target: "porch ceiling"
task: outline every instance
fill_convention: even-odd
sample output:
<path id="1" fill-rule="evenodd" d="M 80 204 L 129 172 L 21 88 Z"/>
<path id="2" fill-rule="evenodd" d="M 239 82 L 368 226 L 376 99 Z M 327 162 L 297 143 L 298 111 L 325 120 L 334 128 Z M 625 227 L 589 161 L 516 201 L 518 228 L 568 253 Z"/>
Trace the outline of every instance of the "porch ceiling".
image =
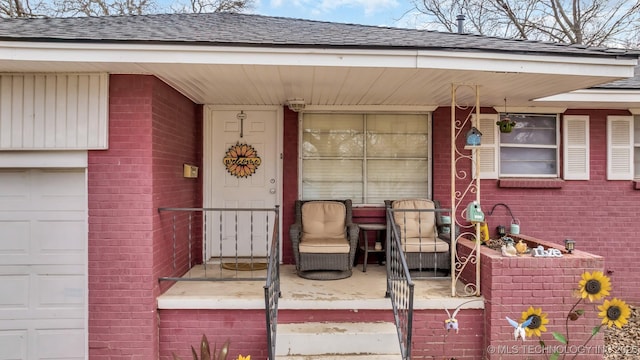
<path id="1" fill-rule="evenodd" d="M 65 49 L 41 49 L 36 47 L 32 49 L 17 48 L 14 54 L 0 57 L 0 72 L 106 72 L 114 74 L 151 74 L 158 77 L 197 103 L 225 105 L 283 105 L 290 98 L 303 98 L 307 104 L 321 106 L 443 106 L 451 104 L 451 83 L 480 85 L 481 106 L 502 107 L 507 97 L 509 107 L 535 106 L 534 99 L 591 87 L 633 75 L 633 61 L 625 60 L 598 59 L 586 61 L 580 58 L 568 58 L 511 56 L 512 58 L 479 55 L 414 52 L 356 52 L 289 51 L 285 54 L 267 50 L 237 50 L 227 53 L 220 49 L 214 51 L 173 48 L 169 49 L 90 49 L 84 52 L 80 46 L 64 53 Z M 474 98 L 472 91 L 459 93 L 459 103 L 471 103 Z M 609 107 L 630 107 L 628 103 L 612 103 Z M 35 55 L 28 50 L 40 50 Z"/>

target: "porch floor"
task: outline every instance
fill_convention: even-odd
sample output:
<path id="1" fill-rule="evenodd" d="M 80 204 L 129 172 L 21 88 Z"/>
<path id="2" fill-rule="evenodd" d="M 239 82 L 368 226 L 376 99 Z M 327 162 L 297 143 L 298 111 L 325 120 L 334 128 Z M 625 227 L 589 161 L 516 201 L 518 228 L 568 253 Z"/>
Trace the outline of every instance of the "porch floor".
<path id="1" fill-rule="evenodd" d="M 386 289 L 386 279 L 385 266 L 373 265 L 369 264 L 366 272 L 362 272 L 362 265 L 354 268 L 352 276 L 346 279 L 326 281 L 308 280 L 296 276 L 294 265 L 280 265 L 281 288 L 281 297 L 278 303 L 278 309 L 359 309 L 382 310 L 391 309 L 391 301 L 385 297 Z M 157 299 L 159 309 L 265 309 L 264 289 L 265 280 L 247 281 L 224 280 L 226 281 L 178 281 Z M 414 309 L 451 309 L 461 305 L 461 308 L 480 309 L 484 307 L 480 297 L 451 297 L 451 278 L 430 278 L 428 279 L 414 279 Z M 237 274 L 238 277 L 265 277 L 265 271 L 246 272 L 242 271 L 229 271 L 225 276 Z M 195 278 L 204 276 L 203 266 L 196 266 L 185 277 Z M 463 284 L 457 284 L 459 293 L 462 293 Z M 218 270 L 208 270 L 208 274 L 219 273 Z"/>

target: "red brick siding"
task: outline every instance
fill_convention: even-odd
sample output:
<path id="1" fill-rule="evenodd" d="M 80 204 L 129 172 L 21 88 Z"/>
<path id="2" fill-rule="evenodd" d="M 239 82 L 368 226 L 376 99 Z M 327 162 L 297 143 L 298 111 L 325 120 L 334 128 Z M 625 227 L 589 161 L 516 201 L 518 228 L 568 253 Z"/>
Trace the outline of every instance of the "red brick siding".
<path id="1" fill-rule="evenodd" d="M 153 179 L 154 209 L 165 207 L 188 207 L 197 208 L 202 207 L 202 172 L 200 169 L 198 178 L 183 178 L 183 164 L 195 165 L 202 169 L 202 106 L 196 105 L 159 80 L 154 78 L 153 89 Z M 155 261 L 154 278 L 165 276 L 181 276 L 189 269 L 189 235 L 191 235 L 191 263 L 202 263 L 202 239 L 201 214 L 197 212 L 191 213 L 162 212 L 154 214 L 154 257 Z M 174 269 L 173 252 L 174 247 L 173 230 L 175 218 L 175 246 L 177 250 L 176 269 Z M 165 282 L 160 285 L 162 291 L 172 283 Z M 191 230 L 189 233 L 189 215 L 191 215 Z"/>
<path id="2" fill-rule="evenodd" d="M 554 347 L 562 345 L 550 334 L 555 331 L 566 335 L 566 317 L 577 300 L 574 293 L 584 271 L 602 271 L 604 264 L 604 258 L 579 251 L 561 258 L 503 257 L 498 252 L 482 246 L 481 255 L 481 291 L 485 300 L 486 322 L 486 348 L 492 347 L 497 353 L 487 354 L 489 359 L 521 359 L 526 355 L 537 358 L 529 346 L 538 344 L 538 338 L 529 338 L 524 343 L 513 340 L 513 329 L 506 320 L 507 316 L 520 322 L 521 313 L 530 307 L 542 308 L 542 312 L 548 314 L 547 332 L 541 336 L 546 345 Z M 602 302 L 592 303 L 586 300 L 577 308 L 585 310 L 585 315 L 577 320 L 569 322 L 569 345 L 582 345 L 591 334 L 592 329 L 599 324 L 596 305 Z M 601 332 L 589 342 L 589 346 L 599 346 L 600 354 L 594 349 L 588 358 L 601 359 L 604 342 Z M 471 242 L 464 239 L 460 241 L 459 248 L 462 255 L 468 255 Z"/>
<path id="3" fill-rule="evenodd" d="M 175 206 L 169 202 L 182 199 L 181 204 L 198 204 L 199 190 L 193 184 L 189 190 L 169 184 L 165 181 L 179 181 L 176 175 L 163 175 L 163 169 L 174 168 L 181 173 L 182 161 L 188 160 L 198 163 L 199 159 L 194 149 L 200 149 L 195 120 L 196 108 L 191 102 L 152 76 L 111 75 L 109 91 L 109 149 L 104 151 L 90 151 L 88 159 L 89 217 L 89 354 L 92 359 L 153 359 L 158 357 L 156 298 L 160 290 L 156 276 L 169 261 L 157 213 L 157 206 Z M 174 127 L 175 133 L 161 130 L 172 122 L 182 125 Z M 191 139 L 189 146 L 173 140 L 174 136 L 181 139 Z M 189 157 L 181 157 L 186 152 L 191 153 Z M 161 163 L 153 161 L 156 156 Z M 189 203 L 185 198 L 194 200 Z"/>
<path id="4" fill-rule="evenodd" d="M 212 348 L 215 344 L 218 349 L 228 340 L 230 344 L 229 359 L 236 359 L 239 354 L 245 356 L 250 354 L 252 359 L 267 359 L 266 321 L 264 311 L 260 310 L 160 310 L 161 319 L 159 331 L 160 343 L 160 359 L 167 360 L 173 359 L 172 352 L 184 359 L 191 359 L 191 346 L 198 350 L 202 334 L 206 335 Z"/>
<path id="5" fill-rule="evenodd" d="M 285 105 L 284 109 L 283 144 L 283 199 L 281 208 L 282 230 L 282 259 L 283 263 L 290 264 L 294 263 L 293 255 L 289 233 L 289 229 L 295 220 L 295 202 L 298 197 L 298 145 L 299 141 L 298 126 L 298 113 L 291 111 Z"/>
<path id="6" fill-rule="evenodd" d="M 634 240 L 640 230 L 640 224 L 636 218 L 640 211 L 640 192 L 635 191 L 633 181 L 607 181 L 606 176 L 606 115 L 628 114 L 617 110 L 570 110 L 565 113 L 590 115 L 590 181 L 564 181 L 561 188 L 500 188 L 497 180 L 481 180 L 481 205 L 486 215 L 496 203 L 506 203 L 520 223 L 521 233 L 559 244 L 567 237 L 576 240 L 576 248 L 605 257 L 605 270 L 611 278 L 614 287 L 612 294 L 635 304 L 640 303 L 640 290 L 636 285 L 640 280 L 640 265 L 635 256 L 640 250 L 640 242 Z M 434 113 L 434 171 L 433 175 L 434 189 L 434 198 L 441 200 L 444 206 L 450 206 L 450 108 L 439 108 Z M 493 235 L 498 224 L 508 226 L 512 221 L 505 207 L 497 207 L 492 216 L 487 216 L 490 231 Z"/>

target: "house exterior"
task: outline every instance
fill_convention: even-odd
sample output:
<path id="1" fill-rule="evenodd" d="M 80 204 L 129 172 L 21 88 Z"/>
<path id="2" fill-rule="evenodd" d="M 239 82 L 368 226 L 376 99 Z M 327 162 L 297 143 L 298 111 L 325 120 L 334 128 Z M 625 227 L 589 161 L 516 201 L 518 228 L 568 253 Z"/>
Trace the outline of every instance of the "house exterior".
<path id="1" fill-rule="evenodd" d="M 640 299 L 636 285 L 640 272 L 635 255 L 640 248 L 634 240 L 640 229 L 635 217 L 640 211 L 640 160 L 636 134 L 640 134 L 640 75 L 637 52 L 443 33 L 233 14 L 177 14 L 127 17 L 49 19 L 1 19 L 0 32 L 0 228 L 5 240 L 0 252 L 0 273 L 9 292 L 2 298 L 0 332 L 11 356 L 35 358 L 39 347 L 60 358 L 125 359 L 167 358 L 158 335 L 159 323 L 156 298 L 171 285 L 157 279 L 172 273 L 172 251 L 166 239 L 170 227 L 157 212 L 161 207 L 205 207 L 282 206 L 282 230 L 293 222 L 293 202 L 300 198 L 354 198 L 356 218 L 384 222 L 382 200 L 395 197 L 429 197 L 451 206 L 452 123 L 469 117 L 473 104 L 481 109 L 474 121 L 483 135 L 480 166 L 481 202 L 491 229 L 517 221 L 523 234 L 560 244 L 567 238 L 576 240 L 576 248 L 604 257 L 604 269 L 614 284 L 613 294 L 635 305 Z M 231 176 L 220 160 L 232 145 L 241 141 L 254 146 L 262 162 L 253 175 Z M 496 124 L 506 114 L 525 127 L 520 138 L 500 133 Z M 290 241 L 283 230 L 282 262 L 293 263 Z M 479 89 L 479 95 L 464 90 L 452 103 L 452 87 L 457 84 Z M 369 139 L 366 155 L 360 152 L 364 133 L 375 134 L 379 148 Z M 198 166 L 201 175 L 194 178 L 183 176 L 184 164 Z M 262 320 L 264 313 L 251 313 L 246 323 Z M 167 316 L 179 324 L 182 315 L 170 311 Z M 466 163 L 459 168 L 471 173 L 473 165 Z M 233 314 L 220 313 L 222 321 Z M 478 312 L 469 317 L 482 320 Z"/>

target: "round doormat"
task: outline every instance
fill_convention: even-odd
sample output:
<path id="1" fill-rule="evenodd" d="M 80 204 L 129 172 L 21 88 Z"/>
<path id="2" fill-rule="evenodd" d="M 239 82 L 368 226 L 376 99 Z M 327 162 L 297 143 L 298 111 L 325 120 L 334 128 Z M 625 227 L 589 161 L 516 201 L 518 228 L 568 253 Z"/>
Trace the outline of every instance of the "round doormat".
<path id="1" fill-rule="evenodd" d="M 223 262 L 222 265 L 223 268 L 228 270 L 247 271 L 263 270 L 267 269 L 268 265 L 267 263 L 241 263 L 227 262 Z"/>

